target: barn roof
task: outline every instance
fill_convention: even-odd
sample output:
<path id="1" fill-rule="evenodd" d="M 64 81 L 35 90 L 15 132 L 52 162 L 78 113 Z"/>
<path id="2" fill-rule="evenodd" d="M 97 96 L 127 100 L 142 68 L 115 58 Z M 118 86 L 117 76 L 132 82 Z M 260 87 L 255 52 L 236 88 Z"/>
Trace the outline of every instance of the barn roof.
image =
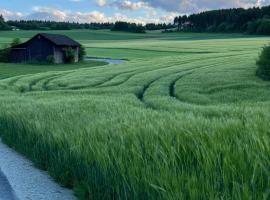
<path id="1" fill-rule="evenodd" d="M 68 36 L 56 34 L 40 33 L 39 33 L 29 40 L 23 43 L 13 46 L 12 49 L 19 48 L 25 48 L 25 47 L 30 41 L 39 36 L 43 37 L 48 40 L 54 44 L 58 46 L 68 46 L 77 47 L 81 46 L 81 44 L 70 38 Z"/>
<path id="2" fill-rule="evenodd" d="M 79 43 L 72 39 L 67 36 L 63 35 L 56 34 L 40 33 L 41 34 L 37 34 L 42 36 L 56 45 L 61 46 L 81 46 L 80 43 Z"/>

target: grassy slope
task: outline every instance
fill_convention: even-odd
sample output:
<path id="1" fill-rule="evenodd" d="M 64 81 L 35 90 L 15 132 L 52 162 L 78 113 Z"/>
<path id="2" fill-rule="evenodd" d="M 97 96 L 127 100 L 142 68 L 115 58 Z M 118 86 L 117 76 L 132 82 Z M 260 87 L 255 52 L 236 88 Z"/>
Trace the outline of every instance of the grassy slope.
<path id="1" fill-rule="evenodd" d="M 247 199 L 269 199 L 270 151 L 269 147 L 270 137 L 269 133 L 270 123 L 270 83 L 262 81 L 255 76 L 256 67 L 255 63 L 260 47 L 267 43 L 267 38 L 239 38 L 239 35 L 225 35 L 169 34 L 127 35 L 107 32 L 86 34 L 72 31 L 67 34 L 72 34 L 88 47 L 88 55 L 94 56 L 126 58 L 131 61 L 123 65 L 81 69 L 63 72 L 49 72 L 8 78 L 0 81 L 0 133 L 4 141 L 29 157 L 40 167 L 48 170 L 53 177 L 64 185 L 72 187 L 82 199 Z M 1 42 L 9 40 L 8 35 L 0 35 Z M 111 39 L 105 38 L 106 34 L 111 35 Z"/>

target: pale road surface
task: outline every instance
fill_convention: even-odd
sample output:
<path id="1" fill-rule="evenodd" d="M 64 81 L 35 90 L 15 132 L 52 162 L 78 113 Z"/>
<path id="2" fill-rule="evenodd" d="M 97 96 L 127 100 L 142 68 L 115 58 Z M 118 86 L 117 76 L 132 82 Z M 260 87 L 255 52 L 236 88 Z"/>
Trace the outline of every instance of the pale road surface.
<path id="1" fill-rule="evenodd" d="M 33 167 L 32 163 L 8 147 L 0 141 L 0 200 L 77 200 L 72 191 L 61 187 L 52 180 L 46 172 L 37 169 Z"/>
<path id="2" fill-rule="evenodd" d="M 11 187 L 7 179 L 4 174 L 0 171 L 0 200 L 15 200 L 17 199 L 12 188 Z"/>

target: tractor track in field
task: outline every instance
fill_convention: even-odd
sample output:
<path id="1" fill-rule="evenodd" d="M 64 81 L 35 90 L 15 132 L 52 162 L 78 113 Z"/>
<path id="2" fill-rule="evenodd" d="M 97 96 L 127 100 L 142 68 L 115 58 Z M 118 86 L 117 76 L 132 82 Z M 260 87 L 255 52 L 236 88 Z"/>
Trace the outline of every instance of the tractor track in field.
<path id="1" fill-rule="evenodd" d="M 67 89 L 72 90 L 76 90 L 90 88 L 96 88 L 115 87 L 120 86 L 124 84 L 136 76 L 140 76 L 142 74 L 161 71 L 167 70 L 179 66 L 192 63 L 200 62 L 202 61 L 216 59 L 216 57 L 210 56 L 211 57 L 203 58 L 199 58 L 192 60 L 185 60 L 182 62 L 178 63 L 174 63 L 166 67 L 161 66 L 157 68 L 149 70 L 139 71 L 135 69 L 135 70 L 128 71 L 116 74 L 113 75 L 102 81 L 98 83 L 89 85 L 81 86 L 74 86 L 69 87 L 65 85 L 65 86 L 60 89 L 63 90 Z M 51 75 L 43 77 L 40 78 L 35 80 L 35 79 L 29 84 L 28 88 L 21 87 L 20 90 L 22 93 L 34 91 L 33 87 L 43 80 L 46 80 L 43 84 L 41 88 L 45 91 L 49 91 L 48 85 L 51 81 L 55 79 L 66 75 L 71 73 L 73 72 L 67 72 L 69 73 L 64 73 Z M 143 87 L 142 91 L 137 95 L 138 99 L 143 100 L 144 96 L 144 94 L 153 83 L 159 79 L 163 77 L 163 76 L 157 78 L 157 80 L 154 80 L 144 86 Z M 17 78 L 15 78 L 9 82 L 8 81 L 8 86 L 13 86 L 21 79 L 25 77 L 26 76 L 21 76 Z M 128 75 L 127 76 L 124 80 L 110 84 L 109 83 L 115 79 L 124 75 Z M 242 55 L 247 55 L 245 54 L 240 54 L 236 55 L 226 55 L 218 57 L 219 58 L 229 58 Z M 175 87 L 175 83 L 178 81 L 176 79 L 175 81 L 170 87 L 170 91 Z M 181 72 L 189 71 L 192 70 L 197 69 L 197 67 L 195 68 L 183 70 Z M 175 96 L 175 92 L 170 92 L 170 96 Z M 169 75 L 165 75 L 165 76 L 169 76 L 170 74 Z"/>
<path id="2" fill-rule="evenodd" d="M 100 88 L 111 87 L 115 87 L 119 86 L 124 83 L 128 81 L 129 79 L 135 75 L 137 74 L 132 74 L 128 76 L 126 76 L 128 77 L 124 79 L 124 80 L 117 83 L 114 83 L 109 85 L 105 85 L 103 84 L 99 86 Z"/>
<path id="3" fill-rule="evenodd" d="M 170 65 L 171 66 L 157 68 L 155 69 L 144 71 L 139 72 L 131 75 L 129 76 L 124 80 L 120 82 L 110 85 L 102 86 L 103 87 L 119 86 L 122 85 L 128 81 L 135 76 L 142 74 L 156 71 L 160 70 L 164 70 L 172 68 L 177 66 L 178 64 L 179 66 L 179 63 L 177 63 Z M 211 57 L 207 58 L 202 58 L 191 60 L 186 61 L 182 63 L 181 62 L 180 65 L 189 64 L 194 62 L 207 60 L 209 59 L 213 59 L 216 57 Z M 228 58 L 232 56 L 235 56 L 233 55 L 228 55 L 219 57 L 220 58 L 228 57 Z M 239 54 L 242 55 L 247 55 L 245 54 Z M 122 75 L 121 73 L 120 75 Z"/>
<path id="4" fill-rule="evenodd" d="M 110 85 L 103 85 L 107 83 L 108 83 L 118 77 L 127 74 L 132 73 L 137 71 L 135 70 L 129 71 L 114 75 L 101 82 L 94 84 L 85 86 L 81 86 L 68 88 L 61 88 L 61 90 L 66 89 L 73 90 L 77 90 L 89 88 L 101 88 L 106 87 L 119 86 L 125 83 L 135 76 L 139 76 L 141 74 L 163 70 L 169 69 L 177 66 L 177 63 L 175 63 L 171 65 L 164 68 L 165 67 L 160 67 L 157 69 L 148 70 L 139 72 L 140 73 L 131 74 L 124 80 L 118 83 Z M 171 73 L 164 76 L 160 76 L 144 85 L 141 91 L 137 94 L 136 95 L 138 99 L 142 102 L 145 102 L 144 99 L 145 94 L 152 84 L 164 77 L 165 77 L 169 76 L 173 74 L 177 74 L 186 72 L 190 72 L 190 73 L 184 75 L 180 75 L 174 80 L 169 84 L 169 95 L 172 97 L 177 98 L 175 92 L 175 86 L 176 82 L 185 76 L 189 74 L 194 70 L 202 68 L 206 68 L 208 67 L 215 66 L 218 64 L 213 64 L 209 66 L 194 67 L 196 68 L 189 69 L 185 69 L 181 71 Z M 214 59 L 214 57 L 211 57 L 207 58 L 202 58 L 191 61 L 191 60 L 186 61 L 179 64 L 182 65 L 187 64 L 199 61 L 211 59 Z M 44 90 L 48 90 L 47 84 L 56 77 L 56 76 L 51 79 L 47 80 L 43 86 Z M 228 58 L 233 56 L 235 55 L 227 55 L 222 57 L 228 57 Z"/>
<path id="5" fill-rule="evenodd" d="M 48 90 L 48 87 L 47 86 L 51 81 L 64 76 L 69 74 L 73 72 L 60 72 L 57 74 L 52 74 L 38 78 L 39 79 L 35 79 L 29 83 L 28 88 L 29 89 L 21 88 L 20 92 L 23 93 L 36 91 L 32 88 L 35 86 L 39 83 L 43 81 L 45 81 L 42 84 L 40 89 L 42 89 L 46 91 Z M 38 89 L 37 91 L 39 91 Z"/>
<path id="6" fill-rule="evenodd" d="M 185 74 L 179 76 L 172 81 L 169 85 L 169 93 L 170 97 L 177 98 L 176 95 L 175 90 L 176 86 L 176 82 L 177 82 L 184 77 L 188 75 L 192 74 L 192 72 Z"/>
<path id="7" fill-rule="evenodd" d="M 62 73 L 52 76 L 43 82 L 42 87 L 43 91 L 49 91 L 49 87 L 48 86 L 50 82 L 59 78 L 63 77 L 72 73 L 72 71 L 67 71 L 69 72 Z"/>
<path id="8" fill-rule="evenodd" d="M 152 72 L 154 72 L 160 70 L 164 70 L 174 67 L 176 67 L 177 64 L 174 64 L 166 67 L 162 67 L 150 70 L 142 71 L 141 71 L 137 73 L 132 74 L 126 78 L 126 79 L 122 81 L 111 85 L 101 86 L 99 87 L 107 87 L 118 86 L 122 85 L 128 81 L 135 76 L 137 76 L 141 74 Z M 185 63 L 180 63 L 183 64 L 187 64 L 191 62 L 187 62 Z M 121 74 L 118 76 L 122 75 L 124 74 Z M 135 71 L 136 73 L 136 70 Z"/>
<path id="9" fill-rule="evenodd" d="M 82 86 L 75 86 L 67 88 L 65 89 L 73 90 L 77 90 L 91 88 L 95 88 L 100 87 L 105 83 L 109 82 L 115 78 L 124 74 L 132 73 L 134 71 L 127 71 L 129 72 L 124 72 L 116 74 L 113 75 L 106 79 L 101 82 L 96 83 L 94 84 Z"/>
<path id="10" fill-rule="evenodd" d="M 66 75 L 70 73 L 72 72 L 70 72 L 68 73 L 61 74 L 63 73 L 57 74 L 52 74 L 45 76 L 41 77 L 30 82 L 28 86 L 28 89 L 21 89 L 22 94 L 23 93 L 35 91 L 33 88 L 39 83 L 43 81 L 44 81 L 44 82 L 41 87 L 41 89 L 47 90 L 46 89 L 46 83 L 47 85 L 50 81 L 55 79 Z"/>
<path id="11" fill-rule="evenodd" d="M 51 91 L 49 88 L 49 84 L 53 81 L 59 78 L 61 78 L 72 73 L 73 72 L 69 72 L 65 73 L 63 75 L 63 73 L 49 77 L 50 78 L 45 79 L 44 83 L 43 81 L 41 88 L 42 86 L 43 91 Z M 54 90 L 53 88 L 52 91 Z"/>
<path id="12" fill-rule="evenodd" d="M 50 82 L 56 79 L 64 76 L 68 74 L 63 74 L 65 75 L 61 74 L 63 75 L 56 75 L 49 78 L 43 82 L 42 87 L 43 91 L 48 91 L 49 90 L 48 86 Z"/>
<path id="13" fill-rule="evenodd" d="M 113 77 L 112 77 L 106 81 L 100 84 L 95 86 L 96 87 L 107 87 L 105 84 L 110 82 L 116 78 L 126 74 L 132 73 L 137 71 L 136 70 L 132 70 L 132 71 L 125 72 L 117 75 Z M 111 86 L 113 85 L 109 85 L 107 86 Z M 104 85 L 106 86 L 103 86 Z"/>
<path id="14" fill-rule="evenodd" d="M 20 79 L 24 78 L 24 76 L 20 76 L 18 77 L 14 77 L 9 83 L 8 81 L 8 86 L 14 86 Z"/>
<path id="15" fill-rule="evenodd" d="M 33 80 L 35 81 L 30 82 L 29 87 L 29 91 L 27 92 L 29 92 L 33 91 L 33 87 L 36 86 L 39 82 L 43 82 L 42 81 L 52 77 L 58 76 L 59 75 L 54 75 L 50 74 L 50 75 L 45 76 L 38 79 Z"/>
<path id="16" fill-rule="evenodd" d="M 145 103 L 144 96 L 145 98 L 145 94 L 147 91 L 151 86 L 153 84 L 157 81 L 158 81 L 163 78 L 166 77 L 170 76 L 174 74 L 177 74 L 185 72 L 186 71 L 179 71 L 181 72 L 176 72 L 169 74 L 168 74 L 164 76 L 160 76 L 155 79 L 151 81 L 147 84 L 143 86 L 142 90 L 136 95 L 137 97 L 140 101 Z M 192 73 L 187 73 L 187 74 L 179 76 L 179 77 L 172 82 L 169 86 L 169 92 L 170 96 L 173 97 L 175 96 L 171 95 L 175 93 L 174 91 L 175 83 L 180 79 L 186 75 L 190 74 Z M 188 71 L 192 71 L 192 69 L 188 69 L 190 70 L 185 70 Z"/>
<path id="17" fill-rule="evenodd" d="M 108 83 L 114 79 L 125 74 L 136 72 L 136 70 L 133 70 L 129 71 L 114 75 L 110 77 L 104 81 L 99 83 L 85 86 L 77 86 L 69 88 L 66 89 L 76 90 L 90 88 L 98 87 L 102 88 L 104 87 L 119 86 L 123 84 L 129 80 L 133 77 L 138 75 L 141 74 L 152 72 L 160 70 L 165 70 L 176 66 L 177 64 L 178 63 L 174 63 L 169 66 L 165 67 L 166 68 L 162 67 L 155 69 L 150 70 L 142 71 L 141 72 L 129 75 L 124 81 L 110 85 L 103 85 L 107 83 Z M 43 89 L 47 92 L 48 88 L 47 86 L 54 78 L 47 80 L 46 83 L 42 85 L 44 85 Z M 186 64 L 190 64 L 188 63 L 199 61 L 203 59 L 197 59 L 195 60 L 189 60 L 182 63 L 181 64 L 181 65 Z M 40 80 L 37 80 L 33 85 L 32 83 L 32 87 L 38 82 L 40 82 Z M 210 59 L 208 58 L 204 59 L 202 60 L 205 60 Z M 65 75 L 68 74 L 70 73 L 66 73 Z M 49 77 L 45 77 L 45 79 L 47 78 Z M 31 88 L 30 91 L 32 91 Z M 56 77 L 58 76 L 53 76 Z M 65 88 L 60 88 L 63 89 Z M 71 73 L 73 72 L 69 72 Z M 43 80 L 42 78 L 41 80 Z"/>
<path id="18" fill-rule="evenodd" d="M 193 69 L 193 71 L 191 68 L 191 72 L 181 75 L 180 75 L 172 81 L 169 85 L 169 93 L 170 97 L 174 98 L 180 101 L 182 101 L 177 97 L 176 93 L 175 88 L 176 90 L 176 83 L 183 78 L 188 75 L 189 75 L 193 74 L 196 70 L 196 69 L 200 69 L 204 68 L 205 69 L 214 67 L 220 64 L 211 64 L 213 65 L 205 66 L 201 67 Z"/>
<path id="19" fill-rule="evenodd" d="M 111 81 L 116 78 L 125 74 L 136 72 L 138 70 L 126 71 L 128 72 L 119 73 L 107 79 L 103 82 L 91 85 L 79 87 L 77 88 L 70 88 L 68 89 L 73 89 L 77 90 L 78 89 L 82 89 L 92 87 L 104 87 L 119 86 L 123 84 L 129 80 L 133 77 L 137 75 L 142 74 L 159 70 L 167 69 L 173 67 L 177 65 L 175 64 L 174 64 L 167 67 L 162 67 L 155 69 L 143 71 L 129 75 L 125 80 L 111 85 L 109 85 L 101 86 Z M 183 64 L 186 64 L 190 62 L 187 62 Z"/>
<path id="20" fill-rule="evenodd" d="M 174 80 L 170 82 L 168 86 L 169 92 L 169 96 L 178 100 L 179 100 L 177 96 L 176 95 L 175 88 L 176 90 L 176 83 L 181 79 L 184 77 L 193 73 L 197 70 L 205 68 L 203 69 L 205 69 L 214 67 L 218 65 L 220 65 L 220 63 L 216 63 L 211 65 L 206 66 L 204 65 L 199 67 L 195 67 L 190 69 L 187 69 L 180 71 L 172 73 L 162 76 L 160 76 L 155 79 L 151 81 L 147 84 L 143 86 L 142 90 L 137 94 L 136 95 L 139 100 L 144 103 L 146 103 L 144 99 L 145 95 L 145 94 L 147 91 L 151 86 L 153 84 L 161 79 L 175 74 L 177 77 L 173 79 Z M 149 106 L 148 103 L 147 105 Z M 228 62 L 230 62 L 229 60 Z"/>
<path id="21" fill-rule="evenodd" d="M 169 51 L 153 49 L 148 49 L 132 48 L 108 48 L 108 46 L 106 49 L 126 50 L 137 51 L 143 52 L 141 51 L 148 52 L 153 52 L 166 53 L 183 54 L 205 54 L 214 53 L 216 52 L 208 51 L 203 51 L 205 52 L 199 51 L 197 52 L 193 51 Z M 105 48 L 102 47 L 86 47 L 88 48 L 103 49 Z"/>
<path id="22" fill-rule="evenodd" d="M 194 67 L 193 69 L 189 69 L 181 71 L 171 73 L 166 75 L 160 76 L 144 85 L 141 91 L 136 95 L 138 99 L 142 102 L 146 102 L 144 100 L 145 94 L 147 91 L 151 86 L 151 85 L 157 81 L 158 81 L 163 78 L 176 74 L 178 74 L 191 71 L 194 70 Z M 183 76 L 180 76 L 170 84 L 169 85 L 169 91 L 170 89 L 175 87 L 175 83 L 181 78 L 185 75 L 181 75 Z M 174 88 L 172 92 L 173 94 L 174 92 Z M 171 92 L 168 93 L 171 94 Z M 195 70 L 196 69 L 197 69 L 196 67 Z"/>
<path id="23" fill-rule="evenodd" d="M 158 81 L 161 77 L 162 78 L 162 77 L 163 76 L 159 77 L 158 78 L 151 81 L 147 84 L 143 86 L 142 90 L 136 95 L 139 100 L 144 103 L 146 103 L 144 101 L 144 97 L 146 92 L 154 82 Z"/>
<path id="24" fill-rule="evenodd" d="M 158 81 L 163 78 L 166 77 L 176 74 L 178 74 L 194 70 L 195 69 L 187 69 L 189 70 L 178 71 L 180 72 L 175 72 L 168 74 L 164 76 L 160 76 L 146 84 L 147 85 L 144 85 L 142 90 L 136 95 L 138 99 L 142 102 L 146 102 L 144 100 L 145 94 L 147 91 L 151 86 L 153 84 L 157 81 Z M 169 94 L 174 93 L 174 89 L 173 90 L 172 92 L 171 89 L 172 87 L 173 89 L 175 84 L 179 79 L 180 79 L 185 76 L 192 73 L 192 72 L 189 73 L 181 75 L 179 75 L 179 77 L 172 82 L 173 83 L 169 85 L 170 92 L 169 93 Z"/>

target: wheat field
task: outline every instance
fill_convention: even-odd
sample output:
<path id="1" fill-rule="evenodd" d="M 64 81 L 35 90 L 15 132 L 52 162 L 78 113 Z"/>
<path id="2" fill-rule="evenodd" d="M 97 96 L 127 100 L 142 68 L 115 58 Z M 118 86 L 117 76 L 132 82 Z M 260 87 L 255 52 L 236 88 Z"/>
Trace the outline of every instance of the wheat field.
<path id="1" fill-rule="evenodd" d="M 53 178 L 64 186 L 72 188 L 80 199 L 240 199 L 270 199 L 270 193 L 270 82 L 264 81 L 255 76 L 256 60 L 261 49 L 269 40 L 265 37 L 251 37 L 234 34 L 169 34 L 153 33 L 141 34 L 112 33 L 108 31 L 71 31 L 65 32 L 57 31 L 66 34 L 81 42 L 87 49 L 88 56 L 97 57 L 127 59 L 126 63 L 119 65 L 104 65 L 104 63 L 86 63 L 66 66 L 40 66 L 26 65 L 0 64 L 0 135 L 4 142 L 29 158 L 40 168 L 48 171 Z M 0 43 L 10 42 L 13 37 L 29 38 L 36 32 L 30 31 L 15 32 L 0 32 Z"/>

